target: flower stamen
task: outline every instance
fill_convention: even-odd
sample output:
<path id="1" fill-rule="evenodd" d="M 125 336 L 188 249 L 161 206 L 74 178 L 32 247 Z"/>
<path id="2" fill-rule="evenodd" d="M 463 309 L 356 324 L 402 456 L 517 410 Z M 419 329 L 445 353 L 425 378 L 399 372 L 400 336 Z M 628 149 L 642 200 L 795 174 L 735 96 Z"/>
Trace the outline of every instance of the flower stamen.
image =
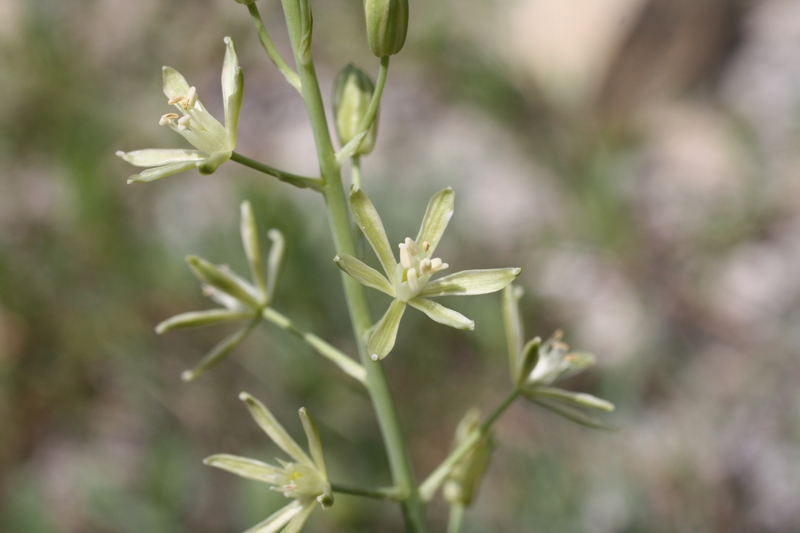
<path id="1" fill-rule="evenodd" d="M 407 279 L 409 287 L 414 293 L 418 292 L 420 288 L 417 273 L 415 268 L 410 268 L 407 272 Z"/>
<path id="2" fill-rule="evenodd" d="M 159 121 L 159 125 L 163 126 L 167 125 L 171 125 L 175 119 L 176 119 L 180 116 L 179 115 L 175 113 L 167 113 L 163 115 L 162 116 Z"/>
<path id="3" fill-rule="evenodd" d="M 191 121 L 191 117 L 187 115 L 185 115 L 178 120 L 178 124 L 177 128 L 182 131 L 188 129 L 190 126 Z"/>
<path id="4" fill-rule="evenodd" d="M 170 105 L 174 105 L 178 104 L 182 102 L 186 99 L 186 97 L 182 95 L 177 95 L 172 97 L 168 100 L 168 104 Z"/>

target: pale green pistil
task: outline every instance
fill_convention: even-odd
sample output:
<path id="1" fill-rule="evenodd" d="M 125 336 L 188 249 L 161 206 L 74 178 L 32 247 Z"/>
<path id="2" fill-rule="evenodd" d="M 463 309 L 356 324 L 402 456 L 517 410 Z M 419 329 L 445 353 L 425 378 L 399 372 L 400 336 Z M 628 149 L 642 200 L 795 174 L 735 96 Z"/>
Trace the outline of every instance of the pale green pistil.
<path id="1" fill-rule="evenodd" d="M 429 242 L 425 241 L 419 245 L 412 239 L 407 237 L 404 242 L 399 244 L 400 252 L 400 262 L 397 266 L 394 283 L 397 300 L 407 302 L 422 293 L 432 275 L 448 268 L 448 264 L 443 262 L 440 258 L 430 258 L 431 246 Z"/>

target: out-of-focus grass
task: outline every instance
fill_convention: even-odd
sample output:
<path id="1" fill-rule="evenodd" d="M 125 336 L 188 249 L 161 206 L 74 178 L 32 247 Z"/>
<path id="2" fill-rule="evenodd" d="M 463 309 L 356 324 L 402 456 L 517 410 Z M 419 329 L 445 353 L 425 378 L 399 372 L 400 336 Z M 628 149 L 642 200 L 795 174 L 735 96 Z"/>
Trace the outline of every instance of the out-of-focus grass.
<path id="1" fill-rule="evenodd" d="M 545 336 L 562 326 L 571 344 L 597 352 L 601 367 L 574 380 L 574 386 L 616 401 L 618 434 L 591 433 L 520 403 L 498 426 L 498 450 L 465 531 L 647 532 L 674 531 L 790 531 L 800 527 L 797 511 L 800 425 L 797 396 L 798 208 L 796 198 L 797 98 L 795 63 L 775 59 L 767 75 L 754 67 L 753 57 L 777 57 L 791 49 L 776 1 L 744 15 L 741 42 L 690 87 L 632 101 L 624 116 L 609 118 L 600 100 L 568 105 L 552 99 L 522 53 L 503 46 L 502 35 L 475 29 L 498 24 L 512 7 L 477 1 L 414 4 L 408 48 L 394 60 L 382 113 L 380 144 L 364 164 L 367 185 L 394 241 L 414 232 L 429 195 L 448 184 L 457 190 L 457 209 L 440 254 L 458 268 L 522 265 L 527 334 Z M 226 333 L 224 327 L 155 337 L 152 326 L 174 313 L 209 306 L 182 260 L 190 252 L 246 272 L 235 218 L 241 198 L 252 200 L 262 230 L 277 227 L 287 236 L 287 267 L 274 305 L 297 322 L 350 352 L 354 351 L 320 199 L 227 164 L 214 176 L 183 175 L 138 188 L 123 184 L 131 170 L 113 157 L 114 150 L 183 145 L 178 137 L 156 127 L 164 106 L 158 68 L 163 62 L 178 68 L 200 89 L 205 105 L 218 114 L 222 35 L 234 35 L 247 78 L 240 151 L 296 171 L 314 173 L 313 147 L 302 107 L 262 54 L 242 9 L 233 2 L 5 2 L 9 22 L 0 34 L 4 96 L 0 104 L 0 452 L 0 531 L 21 532 L 235 531 L 256 523 L 285 501 L 266 487 L 202 467 L 201 458 L 223 451 L 270 460 L 277 452 L 253 424 L 235 396 L 244 389 L 265 401 L 291 431 L 299 431 L 295 409 L 305 404 L 319 422 L 333 479 L 382 486 L 389 478 L 369 402 L 359 387 L 283 332 L 264 326 L 213 372 L 187 386 L 178 376 Z M 387 369 L 421 478 L 445 455 L 457 420 L 472 404 L 488 409 L 508 384 L 497 297 L 450 302 L 478 323 L 475 333 L 452 332 L 409 312 Z M 324 85 L 352 58 L 374 72 L 374 60 L 363 43 L 358 2 L 316 2 L 315 54 Z M 330 512 L 314 514 L 307 531 L 400 531 L 396 508 L 341 496 Z M 262 4 L 268 25 L 285 50 L 277 5 Z M 781 96 L 767 99 L 757 90 L 766 78 Z M 431 514 L 440 530 L 447 510 L 437 500 Z M 387 303 L 380 295 L 370 295 L 376 317 Z M 774 118 L 795 112 L 788 126 Z M 635 74 L 619 84 L 637 85 Z"/>

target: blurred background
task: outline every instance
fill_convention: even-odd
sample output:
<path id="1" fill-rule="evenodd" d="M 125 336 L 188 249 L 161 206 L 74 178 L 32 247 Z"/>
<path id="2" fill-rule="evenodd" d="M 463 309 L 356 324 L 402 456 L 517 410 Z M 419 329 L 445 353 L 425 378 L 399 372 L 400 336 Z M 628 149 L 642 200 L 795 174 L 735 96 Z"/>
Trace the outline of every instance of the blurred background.
<path id="1" fill-rule="evenodd" d="M 526 338 L 563 328 L 570 345 L 597 353 L 599 366 L 564 385 L 607 398 L 619 406 L 607 419 L 623 429 L 611 434 L 584 429 L 520 401 L 497 425 L 498 448 L 464 532 L 800 532 L 800 327 L 800 0 L 412 0 L 409 43 L 392 62 L 375 153 L 364 161 L 365 187 L 379 208 L 393 243 L 415 233 L 430 194 L 451 184 L 457 192 L 456 211 L 439 255 L 458 268 L 522 266 Z M 334 481 L 375 486 L 389 484 L 385 457 L 369 401 L 355 383 L 286 333 L 265 325 L 216 369 L 187 386 L 179 375 L 228 332 L 225 327 L 155 336 L 152 326 L 175 313 L 210 307 L 182 258 L 192 252 L 246 273 L 238 231 L 238 204 L 251 199 L 262 229 L 279 228 L 288 238 L 288 263 L 274 307 L 347 352 L 355 354 L 320 198 L 228 162 L 212 177 L 187 173 L 139 187 L 124 184 L 134 169 L 113 156 L 115 151 L 186 145 L 157 121 L 169 109 L 161 92 L 160 65 L 175 66 L 195 85 L 209 110 L 221 118 L 219 78 L 226 34 L 234 37 L 247 80 L 237 151 L 293 172 L 315 174 L 313 145 L 302 102 L 263 55 L 245 9 L 231 0 L 0 0 L 0 510 L 0 531 L 12 533 L 210 533 L 243 531 L 285 503 L 284 497 L 259 484 L 202 466 L 201 458 L 221 451 L 270 460 L 279 453 L 251 420 L 236 394 L 245 389 L 264 401 L 293 432 L 301 431 L 295 410 L 303 404 L 317 417 Z M 409 312 L 387 367 L 420 479 L 446 455 L 455 425 L 469 406 L 490 409 L 509 390 L 498 294 L 446 302 L 477 321 L 475 332 L 455 332 Z M 359 0 L 315 0 L 314 52 L 326 97 L 338 70 L 352 60 L 375 75 L 378 61 L 368 52 Z M 332 510 L 313 514 L 307 532 L 402 531 L 396 507 L 341 495 Z M 288 50 L 278 1 L 258 2 L 279 49 Z M 444 531 L 447 508 L 438 498 L 430 510 L 433 531 Z M 389 302 L 373 294 L 376 317 Z"/>

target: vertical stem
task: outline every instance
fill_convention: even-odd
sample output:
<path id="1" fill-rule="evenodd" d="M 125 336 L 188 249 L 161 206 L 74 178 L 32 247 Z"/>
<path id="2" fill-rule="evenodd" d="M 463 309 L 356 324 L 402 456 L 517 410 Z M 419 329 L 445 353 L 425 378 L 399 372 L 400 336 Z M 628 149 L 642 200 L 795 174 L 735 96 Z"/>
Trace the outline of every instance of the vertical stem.
<path id="1" fill-rule="evenodd" d="M 454 504 L 450 506 L 450 511 L 448 523 L 447 533 L 459 533 L 464 514 L 465 508 L 462 504 Z"/>
<path id="2" fill-rule="evenodd" d="M 351 173 L 351 184 L 356 188 L 361 188 L 361 160 L 360 156 L 354 156 L 351 161 L 352 166 Z"/>
<path id="3" fill-rule="evenodd" d="M 352 278 L 342 273 L 343 284 L 360 357 L 366 371 L 367 384 L 386 447 L 393 480 L 400 496 L 408 533 L 427 533 L 424 513 L 424 505 L 419 495 L 393 400 L 381 364 L 371 361 L 365 347 L 365 333 L 373 325 L 363 287 Z M 317 149 L 321 175 L 324 183 L 323 192 L 327 203 L 329 220 L 337 252 L 355 255 L 355 248 L 350 226 L 349 214 L 339 166 L 336 161 L 319 86 L 313 62 L 310 55 L 310 28 L 304 23 L 301 2 L 307 7 L 306 0 L 282 0 L 286 20 L 301 82 L 302 94 L 309 116 Z"/>

